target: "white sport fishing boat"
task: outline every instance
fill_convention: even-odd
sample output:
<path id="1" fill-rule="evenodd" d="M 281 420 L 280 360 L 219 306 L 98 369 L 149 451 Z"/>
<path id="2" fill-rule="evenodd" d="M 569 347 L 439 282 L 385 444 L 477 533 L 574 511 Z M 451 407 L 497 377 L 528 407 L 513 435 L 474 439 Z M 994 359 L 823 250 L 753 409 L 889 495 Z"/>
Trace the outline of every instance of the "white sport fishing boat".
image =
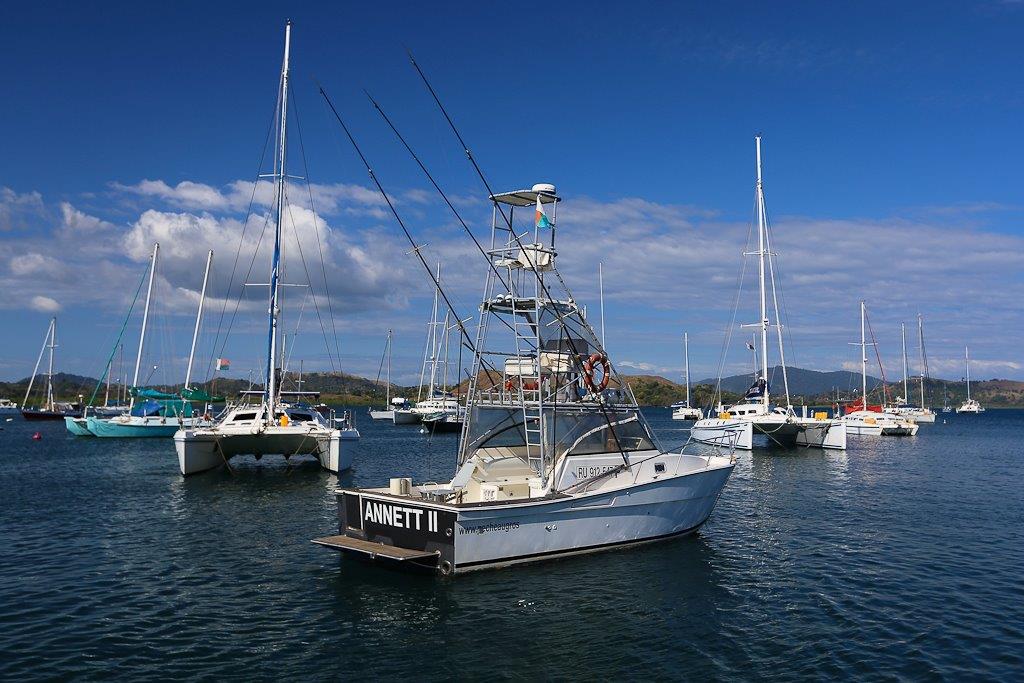
<path id="1" fill-rule="evenodd" d="M 528 189 L 491 196 L 496 208 L 487 255 L 491 261 L 475 342 L 464 339 L 474 352 L 465 424 L 460 437 L 455 475 L 449 482 L 414 484 L 404 477 L 391 478 L 389 486 L 378 488 L 338 488 L 340 534 L 314 541 L 350 554 L 453 574 L 672 538 L 693 532 L 707 520 L 734 466 L 734 459 L 713 448 L 667 452 L 659 446 L 626 384 L 614 372 L 603 347 L 555 267 L 555 229 L 541 209 L 546 204 L 553 217 L 557 197 L 553 185 L 540 184 Z M 511 228 L 517 207 L 528 210 L 535 205 L 543 219 L 521 238 Z M 498 213 L 508 226 L 496 222 Z"/>
<path id="2" fill-rule="evenodd" d="M 672 410 L 672 419 L 680 421 L 694 421 L 702 419 L 704 417 L 702 409 L 691 406 L 689 365 L 688 358 L 688 333 L 684 332 L 684 362 L 685 390 L 686 392 L 685 401 L 676 403 L 671 406 Z"/>
<path id="3" fill-rule="evenodd" d="M 797 446 L 842 449 L 846 449 L 846 428 L 842 420 L 829 418 L 826 412 L 817 413 L 812 417 L 797 414 L 790 400 L 774 268 L 763 188 L 761 158 L 761 138 L 757 136 L 756 141 L 756 198 L 758 230 L 758 250 L 752 254 L 758 256 L 760 322 L 752 325 L 760 330 L 760 371 L 741 402 L 728 407 L 718 406 L 717 415 L 698 420 L 691 429 L 692 438 L 706 443 L 732 444 L 738 449 L 753 450 L 755 433 L 763 435 L 768 446 L 792 447 Z M 780 363 L 784 386 L 785 404 L 779 407 L 771 402 L 768 372 L 768 355 L 769 331 L 772 326 L 776 328 Z M 770 281 L 775 319 L 774 324 L 769 320 L 767 283 Z"/>
<path id="4" fill-rule="evenodd" d="M 861 320 L 861 342 L 851 344 L 861 346 L 862 386 L 860 399 L 854 404 L 847 406 L 847 411 L 842 419 L 846 426 L 847 434 L 853 436 L 892 436 L 915 435 L 920 427 L 916 423 L 900 416 L 886 413 L 881 405 L 873 408 L 867 400 L 867 359 L 866 348 L 874 342 L 866 342 L 866 304 L 862 300 L 860 304 Z"/>
<path id="5" fill-rule="evenodd" d="M 280 366 L 279 340 L 281 247 L 284 218 L 288 209 L 286 202 L 286 165 L 289 62 L 291 21 L 285 29 L 284 57 L 279 86 L 277 139 L 274 168 L 275 195 L 274 200 L 275 226 L 273 254 L 270 267 L 269 292 L 269 331 L 267 345 L 265 385 L 258 393 L 259 403 L 242 402 L 227 408 L 213 426 L 191 429 L 182 429 L 173 434 L 181 473 L 187 475 L 216 468 L 238 455 L 281 455 L 287 458 L 299 455 L 313 455 L 326 470 L 336 473 L 351 468 L 353 449 L 341 447 L 341 433 L 332 427 L 330 420 L 302 401 L 289 401 L 289 395 L 280 389 Z"/>
<path id="6" fill-rule="evenodd" d="M 980 413 L 985 412 L 985 408 L 976 400 L 971 398 L 970 389 L 969 354 L 969 350 L 965 346 L 965 359 L 966 377 L 967 397 L 964 403 L 956 409 L 956 413 Z"/>

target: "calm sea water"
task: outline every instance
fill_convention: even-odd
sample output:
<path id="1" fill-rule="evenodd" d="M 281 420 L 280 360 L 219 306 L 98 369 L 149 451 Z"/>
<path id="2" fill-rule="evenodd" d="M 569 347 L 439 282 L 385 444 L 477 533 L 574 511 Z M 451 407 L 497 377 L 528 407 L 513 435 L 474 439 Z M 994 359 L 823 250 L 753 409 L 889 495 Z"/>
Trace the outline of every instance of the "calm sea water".
<path id="1" fill-rule="evenodd" d="M 281 459 L 239 461 L 233 470 L 182 479 L 170 440 L 76 440 L 59 424 L 0 423 L 0 677 L 13 679 L 72 677 L 257 679 L 350 677 L 481 678 L 655 677 L 688 678 L 1022 679 L 1024 667 L 1024 411 L 991 411 L 979 416 L 944 415 L 912 437 L 852 441 L 845 454 L 807 450 L 767 455 L 743 454 L 718 506 L 700 535 L 650 546 L 448 579 L 405 574 L 345 559 L 308 541 L 336 530 L 334 478 L 311 462 L 287 468 Z M 440 480 L 452 472 L 454 436 L 425 437 L 414 427 L 384 426 L 363 418 L 355 472 L 341 477 L 344 484 L 381 485 L 393 474 Z M 648 413 L 667 446 L 685 439 L 664 409 Z"/>

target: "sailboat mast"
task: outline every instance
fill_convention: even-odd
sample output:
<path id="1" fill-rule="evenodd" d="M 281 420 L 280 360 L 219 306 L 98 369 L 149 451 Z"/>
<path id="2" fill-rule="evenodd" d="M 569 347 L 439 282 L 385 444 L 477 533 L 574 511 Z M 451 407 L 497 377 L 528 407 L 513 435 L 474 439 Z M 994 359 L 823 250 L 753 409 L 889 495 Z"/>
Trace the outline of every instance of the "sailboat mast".
<path id="1" fill-rule="evenodd" d="M 965 365 L 966 373 L 967 395 L 967 401 L 971 401 L 970 390 L 970 383 L 969 360 L 969 352 L 968 347 L 965 346 Z"/>
<path id="2" fill-rule="evenodd" d="M 905 323 L 901 323 L 902 350 L 903 356 L 903 398 L 905 403 L 909 400 L 908 385 L 908 366 L 906 344 L 906 340 Z"/>
<path id="3" fill-rule="evenodd" d="M 277 158 L 275 164 L 276 177 L 275 240 L 271 266 L 269 314 L 269 332 L 265 389 L 266 418 L 268 422 L 274 421 L 274 409 L 278 391 L 276 372 L 278 336 L 279 301 L 279 283 L 281 252 L 281 243 L 286 181 L 286 143 L 290 39 L 291 21 L 286 22 L 284 54 L 281 76 L 279 105 L 280 115 L 278 126 L 278 139 Z"/>
<path id="4" fill-rule="evenodd" d="M 430 362 L 431 368 L 429 378 L 429 385 L 426 399 L 429 400 L 433 397 L 436 379 L 436 373 L 440 344 L 437 332 L 438 322 L 437 317 L 438 313 L 439 295 L 439 289 L 435 288 L 432 311 L 430 330 L 428 335 L 430 348 Z M 436 280 L 440 284 L 440 262 L 436 267 Z"/>
<path id="5" fill-rule="evenodd" d="M 55 344 L 55 328 L 56 318 L 54 317 L 51 321 L 50 329 L 49 354 L 47 381 L 47 397 L 46 410 L 54 411 L 53 400 L 53 388 L 52 384 L 53 366 L 53 356 Z"/>
<path id="6" fill-rule="evenodd" d="M 685 373 L 686 401 L 686 406 L 690 408 L 690 378 L 688 358 L 688 333 L 684 331 L 684 351 Z"/>
<path id="7" fill-rule="evenodd" d="M 865 326 L 866 310 L 865 303 L 862 299 L 860 303 L 861 313 L 861 336 L 862 362 L 862 409 L 867 411 L 867 395 L 866 372 L 867 363 L 866 348 L 866 331 Z"/>
<path id="8" fill-rule="evenodd" d="M 390 397 L 391 371 L 392 338 L 392 332 L 389 328 L 387 338 L 387 363 L 386 386 L 386 402 L 385 409 L 389 409 L 391 404 Z"/>
<path id="9" fill-rule="evenodd" d="M 761 155 L 761 137 L 756 135 L 756 150 L 757 178 L 756 193 L 757 197 L 759 258 L 759 272 L 761 331 L 761 358 L 762 378 L 764 382 L 764 390 L 761 397 L 761 401 L 765 406 L 769 404 L 767 366 L 767 340 L 769 324 L 767 313 L 767 303 L 765 259 L 765 211 L 763 189 Z"/>
<path id="10" fill-rule="evenodd" d="M 213 250 L 209 250 L 204 275 L 200 299 L 196 319 L 187 369 L 185 383 L 185 390 L 190 388 L 190 384 L 195 351 L 199 332 L 207 288 L 209 274 L 213 256 Z"/>
<path id="11" fill-rule="evenodd" d="M 918 317 L 919 345 L 919 355 L 921 368 L 920 381 L 920 405 L 923 410 L 925 407 L 925 378 L 927 371 L 924 348 L 923 329 L 923 317 L 919 312 Z"/>
<path id="12" fill-rule="evenodd" d="M 148 317 L 150 308 L 152 291 L 159 250 L 159 243 L 155 243 L 151 259 L 151 265 L 145 305 L 137 355 L 133 376 L 132 387 L 136 387 L 138 383 L 140 369 L 148 321 Z M 135 398 L 133 394 L 129 402 L 130 406 L 129 411 L 134 405 Z"/>

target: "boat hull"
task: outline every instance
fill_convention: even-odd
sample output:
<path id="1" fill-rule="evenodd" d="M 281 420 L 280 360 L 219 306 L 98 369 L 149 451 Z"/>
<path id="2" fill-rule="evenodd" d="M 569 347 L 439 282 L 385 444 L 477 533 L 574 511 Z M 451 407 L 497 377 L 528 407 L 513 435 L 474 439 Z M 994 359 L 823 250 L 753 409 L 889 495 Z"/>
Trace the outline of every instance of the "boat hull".
<path id="1" fill-rule="evenodd" d="M 314 455 L 325 469 L 337 473 L 352 468 L 353 450 L 341 446 L 341 434 L 336 430 L 311 435 L 297 430 L 271 428 L 261 432 L 241 432 L 225 434 L 206 429 L 192 430 L 183 428 L 173 435 L 181 473 L 186 476 L 218 468 L 237 455 L 253 455 L 260 458 L 266 455 L 281 455 L 287 458 L 297 455 Z"/>
<path id="2" fill-rule="evenodd" d="M 88 430 L 87 422 L 87 418 L 65 417 L 65 424 L 68 431 L 75 436 L 94 436 L 92 432 Z"/>
<path id="3" fill-rule="evenodd" d="M 67 416 L 62 412 L 57 412 L 38 410 L 26 410 L 21 410 L 21 414 L 25 420 L 34 421 L 40 421 L 49 420 L 51 421 L 62 420 Z"/>
<path id="4" fill-rule="evenodd" d="M 391 410 L 370 410 L 369 414 L 372 420 L 393 420 L 395 411 Z"/>
<path id="5" fill-rule="evenodd" d="M 703 418 L 703 414 L 701 410 L 697 408 L 680 407 L 673 410 L 672 419 L 676 421 L 685 421 L 694 422 Z"/>
<path id="6" fill-rule="evenodd" d="M 420 414 L 409 411 L 397 411 L 393 411 L 393 420 L 394 424 L 418 424 L 420 421 L 422 416 Z"/>
<path id="7" fill-rule="evenodd" d="M 87 417 L 87 428 L 93 435 L 103 438 L 163 438 L 172 437 L 182 426 L 191 427 L 199 424 L 199 418 L 189 418 L 180 422 L 175 418 L 148 417 L 144 418 L 134 417 L 124 420 L 118 418 L 106 419 L 94 417 Z"/>
<path id="8" fill-rule="evenodd" d="M 818 420 L 798 418 L 794 421 L 774 422 L 762 424 L 750 421 L 731 418 L 707 418 L 696 421 L 691 429 L 692 438 L 700 442 L 724 447 L 734 447 L 741 450 L 751 450 L 755 449 L 754 434 L 759 433 L 767 436 L 769 446 L 794 447 L 814 447 L 833 450 L 841 450 L 846 448 L 846 426 L 840 420 Z"/>
<path id="9" fill-rule="evenodd" d="M 582 495 L 535 499 L 488 506 L 456 506 L 430 503 L 382 493 L 342 489 L 338 491 L 340 533 L 344 536 L 408 550 L 419 550 L 434 554 L 416 562 L 444 574 L 457 574 L 480 569 L 501 567 L 667 539 L 693 533 L 707 520 L 734 466 L 730 463 L 633 487 Z"/>

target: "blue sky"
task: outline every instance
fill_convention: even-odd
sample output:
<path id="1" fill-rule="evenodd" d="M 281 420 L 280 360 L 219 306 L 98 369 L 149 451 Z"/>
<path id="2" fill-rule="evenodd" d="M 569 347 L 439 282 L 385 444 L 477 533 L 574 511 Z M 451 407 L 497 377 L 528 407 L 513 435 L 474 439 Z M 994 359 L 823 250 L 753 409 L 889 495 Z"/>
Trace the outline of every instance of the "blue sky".
<path id="1" fill-rule="evenodd" d="M 679 375 L 681 331 L 690 331 L 693 375 L 714 375 L 739 271 L 753 193 L 753 134 L 764 134 L 766 193 L 782 267 L 794 365 L 829 370 L 854 362 L 858 299 L 867 299 L 889 374 L 896 373 L 900 323 L 924 313 L 933 374 L 959 379 L 963 344 L 971 344 L 975 376 L 1023 378 L 1024 208 L 1019 187 L 1024 101 L 1024 2 L 858 3 L 840 11 L 831 3 L 632 3 L 627 7 L 587 3 L 513 9 L 506 4 L 241 4 L 109 5 L 100 9 L 48 3 L 8 8 L 0 32 L 7 63 L 0 123 L 6 132 L 0 179 L 0 269 L 4 346 L 0 378 L 27 376 L 52 311 L 60 318 L 59 368 L 97 375 L 155 238 L 167 254 L 158 287 L 158 322 L 146 363 L 162 366 L 154 380 L 181 378 L 205 249 L 216 250 L 214 289 L 223 295 L 245 208 L 273 105 L 285 17 L 294 20 L 293 85 L 318 210 L 345 370 L 374 375 L 385 330 L 396 329 L 396 379 L 417 375 L 430 288 L 315 93 L 314 78 L 329 89 L 433 259 L 441 259 L 463 309 L 472 312 L 482 270 L 449 215 L 369 106 L 361 89 L 373 91 L 483 235 L 488 214 L 479 184 L 404 56 L 405 46 L 415 51 L 495 186 L 509 189 L 549 180 L 560 187 L 560 262 L 578 299 L 595 302 L 597 261 L 605 261 L 609 347 L 624 371 Z M 226 351 L 240 377 L 256 362 L 262 324 L 255 300 L 242 313 Z M 326 364 L 319 326 L 307 315 L 295 351 L 314 369 Z M 726 371 L 746 369 L 742 345 L 734 341 Z M 754 319 L 754 298 L 747 293 L 738 318 Z M 299 216 L 300 233 L 312 238 L 312 221 Z M 208 348 L 217 315 L 203 335 Z"/>

